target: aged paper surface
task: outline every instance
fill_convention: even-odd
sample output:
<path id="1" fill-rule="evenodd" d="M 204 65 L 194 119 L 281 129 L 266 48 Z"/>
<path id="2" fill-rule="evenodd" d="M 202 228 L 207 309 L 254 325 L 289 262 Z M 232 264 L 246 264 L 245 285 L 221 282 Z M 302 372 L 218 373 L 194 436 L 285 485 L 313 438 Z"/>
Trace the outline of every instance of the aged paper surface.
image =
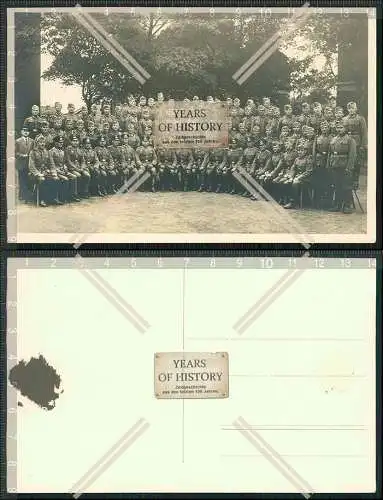
<path id="1" fill-rule="evenodd" d="M 183 399 L 196 398 L 200 399 L 217 398 L 229 397 L 228 385 L 229 375 L 228 353 L 193 353 L 181 352 L 179 353 L 156 353 L 154 358 L 155 362 L 155 368 L 154 372 L 155 382 L 155 394 L 157 398 L 170 399 L 185 398 Z"/>
<path id="2" fill-rule="evenodd" d="M 8 236 L 11 243 L 134 243 L 138 242 L 265 243 L 374 243 L 376 235 L 376 10 L 368 8 L 343 9 L 235 8 L 54 8 L 8 9 L 8 31 L 7 154 Z M 127 166 L 117 158 L 114 164 L 100 181 L 91 168 L 89 188 L 87 173 L 75 172 L 83 178 L 72 186 L 66 176 L 51 190 L 26 174 L 29 167 L 23 154 L 21 127 L 25 120 L 34 136 L 32 105 L 40 106 L 39 112 L 51 120 L 55 104 L 67 121 L 67 106 L 74 105 L 75 123 L 90 119 L 96 122 L 97 133 L 74 129 L 82 139 L 90 136 L 95 146 L 99 135 L 106 132 L 112 144 L 115 128 L 102 128 L 101 121 L 119 121 L 119 132 L 129 133 L 140 159 Z M 320 124 L 325 118 L 331 125 L 332 138 L 338 135 L 337 122 L 346 120 L 347 132 L 356 143 L 348 148 L 349 165 L 354 162 L 351 178 L 340 181 L 336 174 L 329 172 L 322 178 L 324 163 L 310 181 L 310 188 L 296 192 L 277 179 L 275 169 L 283 167 L 276 163 L 270 187 L 260 171 L 262 162 L 234 161 L 228 150 L 246 149 L 260 138 L 267 141 L 266 126 L 275 127 L 271 140 L 284 143 L 282 129 L 286 104 L 293 105 L 293 119 L 306 123 L 302 108 L 306 100 L 311 112 L 308 121 L 318 140 Z M 191 108 L 195 114 L 206 106 L 233 106 L 237 98 L 240 111 L 231 113 L 227 131 L 215 130 L 194 132 L 198 119 L 177 118 L 175 122 L 159 120 L 162 116 L 152 110 L 163 106 L 163 100 L 174 111 L 175 103 L 183 103 L 183 111 Z M 313 54 L 309 44 L 316 40 L 331 45 L 328 34 L 340 28 L 339 37 L 346 52 L 331 52 L 331 71 L 323 62 L 323 54 L 318 54 L 306 74 L 303 69 L 295 71 L 296 64 Z M 151 46 L 152 62 L 150 68 L 140 49 L 144 44 L 138 39 L 131 45 L 118 35 L 121 25 L 133 25 L 133 34 L 152 26 L 150 19 L 157 23 Z M 41 31 L 36 36 L 36 45 L 41 44 L 39 34 L 53 52 L 36 54 L 36 65 L 28 65 L 32 45 L 25 35 L 24 23 L 41 14 Z M 96 43 L 103 56 L 102 63 L 91 60 L 86 63 L 87 48 Z M 63 52 L 46 38 L 52 30 L 68 43 Z M 201 164 L 186 146 L 190 149 L 208 148 L 209 160 Z M 288 37 L 277 21 L 282 18 L 292 22 Z M 279 42 L 283 42 L 278 57 L 286 60 L 282 69 L 274 59 Z M 41 74 L 25 75 L 22 68 L 39 66 Z M 357 114 L 348 119 L 349 103 L 357 105 Z M 313 26 L 314 41 L 307 38 L 308 30 L 301 36 L 307 26 Z M 132 120 L 134 133 L 128 132 L 125 112 Z M 142 141 L 146 130 L 153 131 L 139 147 L 135 135 Z M 316 166 L 322 161 L 316 147 L 313 157 Z M 294 132 L 290 122 L 289 136 L 303 136 L 303 131 Z M 55 130 L 48 130 L 47 141 L 53 143 Z M 66 132 L 65 147 L 69 147 L 71 125 Z M 83 92 L 80 85 L 61 83 L 79 81 L 83 78 Z M 33 80 L 38 87 L 32 96 L 32 85 L 25 83 Z M 139 110 L 147 105 L 150 118 Z M 308 155 L 312 152 L 311 139 L 307 139 Z M 263 89 L 251 91 L 264 79 Z M 364 41 L 350 39 L 359 32 Z M 103 113 L 111 101 L 111 115 Z M 262 106 L 266 106 L 268 118 L 264 120 Z M 216 126 L 223 121 L 213 119 L 208 122 Z M 98 71 L 88 76 L 93 63 Z M 20 181 L 26 189 L 27 194 L 20 192 Z M 222 147 L 225 151 L 223 159 L 217 151 Z M 193 130 L 177 131 L 186 125 Z M 326 80 L 326 89 L 317 85 Z M 243 16 L 245 23 L 236 22 Z"/>
<path id="3" fill-rule="evenodd" d="M 236 259 L 206 262 L 201 268 L 199 262 L 168 259 L 146 265 L 139 259 L 31 259 L 9 259 L 7 338 L 9 371 L 24 361 L 28 374 L 32 357 L 35 365 L 58 375 L 57 387 L 46 378 L 39 386 L 56 404 L 47 412 L 19 376 L 12 379 L 19 389 L 8 383 L 8 486 L 21 493 L 74 492 L 307 492 L 373 492 L 375 488 L 375 321 L 376 307 L 374 259 L 307 259 L 308 268 L 300 268 L 301 260 L 255 259 L 258 269 Z M 229 398 L 211 399 L 157 399 L 154 393 L 154 354 L 161 353 L 229 353 Z M 102 459 L 106 467 L 93 468 Z"/>

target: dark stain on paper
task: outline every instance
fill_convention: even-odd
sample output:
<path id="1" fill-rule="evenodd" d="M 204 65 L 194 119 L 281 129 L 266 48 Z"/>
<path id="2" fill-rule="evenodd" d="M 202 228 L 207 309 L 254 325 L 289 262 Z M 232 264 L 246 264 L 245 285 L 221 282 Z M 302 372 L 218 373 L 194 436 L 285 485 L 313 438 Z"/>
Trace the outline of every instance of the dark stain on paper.
<path id="1" fill-rule="evenodd" d="M 48 411 L 53 409 L 57 405 L 55 401 L 64 390 L 60 390 L 61 382 L 61 378 L 54 368 L 50 366 L 44 357 L 40 353 L 39 357 L 33 357 L 27 362 L 22 360 L 10 370 L 9 377 L 9 381 L 13 387 L 20 391 L 21 394 L 29 399 L 43 409 Z"/>

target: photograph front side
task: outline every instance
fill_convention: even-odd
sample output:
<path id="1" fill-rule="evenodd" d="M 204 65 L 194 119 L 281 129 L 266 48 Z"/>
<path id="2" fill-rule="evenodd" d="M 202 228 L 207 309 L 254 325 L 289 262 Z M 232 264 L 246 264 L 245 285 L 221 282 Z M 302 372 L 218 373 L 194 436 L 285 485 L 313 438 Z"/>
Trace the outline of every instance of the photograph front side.
<path id="1" fill-rule="evenodd" d="M 199 9 L 151 9 L 75 9 L 50 10 L 33 8 L 31 14 L 13 9 L 15 56 L 7 72 L 14 72 L 13 91 L 8 93 L 14 131 L 8 142 L 8 156 L 15 158 L 12 173 L 15 188 L 7 199 L 16 214 L 8 231 L 21 242 L 72 242 L 77 238 L 89 242 L 299 242 L 375 242 L 375 201 L 376 179 L 375 148 L 375 17 L 363 8 L 346 15 L 338 8 L 319 13 L 316 9 L 248 9 L 247 13 L 225 9 L 213 13 Z"/>

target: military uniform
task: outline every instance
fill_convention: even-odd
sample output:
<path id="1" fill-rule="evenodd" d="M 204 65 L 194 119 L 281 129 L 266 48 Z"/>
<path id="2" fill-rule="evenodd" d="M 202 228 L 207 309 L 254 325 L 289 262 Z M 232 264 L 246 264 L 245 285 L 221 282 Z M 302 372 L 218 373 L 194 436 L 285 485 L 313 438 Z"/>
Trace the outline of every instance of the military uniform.
<path id="1" fill-rule="evenodd" d="M 335 209 L 344 210 L 351 207 L 352 201 L 352 187 L 356 156 L 356 144 L 353 138 L 346 134 L 342 136 L 337 135 L 330 141 L 328 165 L 335 191 Z"/>
<path id="2" fill-rule="evenodd" d="M 56 171 L 51 167 L 48 150 L 44 149 L 33 148 L 30 153 L 29 158 L 29 166 L 28 164 L 29 173 L 36 188 L 39 186 L 39 195 L 40 199 L 39 201 L 40 205 L 45 206 L 48 202 L 48 204 L 57 202 L 58 178 Z"/>
<path id="3" fill-rule="evenodd" d="M 106 145 L 102 146 L 100 145 L 95 148 L 96 155 L 99 161 L 100 175 L 100 187 L 103 193 L 106 194 L 111 191 L 112 187 L 109 179 L 114 180 L 116 173 L 114 169 L 113 159 L 109 150 Z"/>
<path id="4" fill-rule="evenodd" d="M 104 194 L 103 187 L 102 177 L 101 173 L 100 164 L 96 151 L 92 148 L 84 147 L 83 151 L 83 155 L 82 159 L 84 168 L 90 173 L 89 189 L 90 195 L 98 195 L 102 196 Z M 87 138 L 89 141 L 91 139 Z"/>
<path id="5" fill-rule="evenodd" d="M 78 146 L 69 145 L 65 149 L 65 154 L 64 156 L 66 164 L 70 173 L 74 174 L 76 177 L 76 195 L 88 197 L 89 193 L 90 172 L 84 167 L 83 160 L 83 150 Z"/>
<path id="6" fill-rule="evenodd" d="M 229 115 L 231 119 L 233 128 L 236 128 L 243 119 L 244 114 L 244 110 L 240 107 L 234 106 L 232 106 L 229 111 Z"/>
<path id="7" fill-rule="evenodd" d="M 284 115 L 280 118 L 279 123 L 279 135 L 283 126 L 286 126 L 291 130 L 294 123 L 297 120 L 295 116 L 293 115 Z"/>
<path id="8" fill-rule="evenodd" d="M 273 172 L 273 175 L 271 181 L 273 186 L 272 189 L 276 200 L 280 203 L 287 202 L 286 198 L 289 194 L 285 186 L 291 170 L 297 155 L 296 150 L 292 147 L 282 153 L 281 160 L 276 168 Z"/>
<path id="9" fill-rule="evenodd" d="M 124 181 L 125 173 L 126 168 L 127 170 L 127 164 L 125 158 L 124 149 L 119 145 L 112 144 L 109 148 L 110 153 L 113 160 L 114 168 L 116 173 L 112 188 L 115 193 Z"/>
<path id="10" fill-rule="evenodd" d="M 27 128 L 29 132 L 29 136 L 31 139 L 35 139 L 35 138 L 39 133 L 40 135 L 41 122 L 43 121 L 41 117 L 39 115 L 37 116 L 31 116 L 25 119 L 23 125 L 23 126 Z"/>
<path id="11" fill-rule="evenodd" d="M 237 191 L 242 192 L 242 190 L 233 174 L 237 171 L 238 167 L 242 164 L 243 149 L 240 147 L 233 148 L 229 148 L 227 151 L 226 157 L 228 173 L 228 186 L 227 190 L 232 194 L 236 193 Z"/>
<path id="12" fill-rule="evenodd" d="M 255 159 L 255 164 L 254 177 L 257 179 L 261 178 L 260 177 L 265 171 L 266 164 L 270 157 L 271 157 L 271 153 L 267 146 L 267 144 L 265 149 L 258 149 Z"/>
<path id="13" fill-rule="evenodd" d="M 193 168 L 195 172 L 196 178 L 196 186 L 200 192 L 205 189 L 206 175 L 206 167 L 208 163 L 209 159 L 209 152 L 203 148 L 195 147 L 192 152 Z"/>
<path id="14" fill-rule="evenodd" d="M 367 146 L 367 140 L 368 136 L 367 127 L 365 119 L 361 115 L 357 114 L 353 115 L 349 114 L 345 117 L 343 122 L 348 133 L 354 140 L 356 145 L 356 156 L 354 172 L 353 177 L 353 182 L 355 187 L 357 188 L 359 183 L 360 170 L 362 165 L 365 158 L 364 154 L 366 150 Z"/>
<path id="15" fill-rule="evenodd" d="M 211 149 L 206 167 L 205 176 L 205 183 L 206 191 L 209 192 L 215 190 L 218 192 L 220 191 L 222 183 L 222 178 L 226 161 L 226 152 L 224 148 L 215 148 Z"/>
<path id="16" fill-rule="evenodd" d="M 174 151 L 165 147 L 162 147 L 157 150 L 157 167 L 159 179 L 159 190 L 175 189 L 175 185 L 177 184 L 173 178 L 177 169 L 177 160 L 176 155 Z"/>
<path id="17" fill-rule="evenodd" d="M 129 132 L 128 137 L 128 143 L 133 149 L 137 149 L 140 146 L 141 142 L 140 137 L 136 134 L 135 133 L 131 134 Z"/>
<path id="18" fill-rule="evenodd" d="M 293 165 L 291 169 L 289 182 L 286 185 L 288 189 L 290 201 L 284 208 L 292 208 L 296 207 L 299 201 L 301 190 L 304 184 L 310 182 L 313 170 L 313 159 L 311 154 L 304 155 L 306 156 L 296 158 Z"/>
<path id="19" fill-rule="evenodd" d="M 320 208 L 323 200 L 330 195 L 330 189 L 331 181 L 328 169 L 328 160 L 330 144 L 332 137 L 330 134 L 323 134 L 323 133 L 315 138 L 313 146 L 313 166 L 314 166 L 312 182 L 315 189 L 315 200 L 318 208 Z"/>
<path id="20" fill-rule="evenodd" d="M 275 152 L 273 151 L 268 159 L 263 170 L 259 175 L 258 178 L 263 187 L 273 196 L 275 194 L 273 190 L 273 186 L 272 181 L 279 171 L 279 168 L 281 164 L 282 158 L 282 151 Z"/>
<path id="21" fill-rule="evenodd" d="M 29 201 L 31 196 L 30 189 L 30 185 L 28 173 L 28 169 L 29 155 L 33 147 L 34 141 L 29 137 L 22 136 L 15 141 L 15 147 L 16 169 L 18 174 L 19 186 L 19 199 L 26 201 Z"/>
<path id="22" fill-rule="evenodd" d="M 64 149 L 54 146 L 49 152 L 49 159 L 52 170 L 56 171 L 58 178 L 59 178 L 58 195 L 59 200 L 66 202 L 75 199 L 75 183 L 76 175 L 73 173 L 71 173 L 65 163 L 65 154 Z"/>
<path id="23" fill-rule="evenodd" d="M 192 179 L 192 155 L 191 150 L 187 149 L 181 149 L 176 152 L 176 157 L 177 161 L 178 169 L 180 173 L 180 183 L 182 191 L 187 191 L 193 183 L 194 179 Z"/>
<path id="24" fill-rule="evenodd" d="M 156 167 L 157 163 L 157 159 L 155 151 L 153 147 L 149 145 L 148 146 L 144 146 L 140 145 L 136 150 L 136 162 L 140 167 L 145 169 L 146 172 L 150 173 L 151 177 L 150 182 L 153 193 L 157 188 L 159 179 L 158 173 Z"/>
<path id="25" fill-rule="evenodd" d="M 266 115 L 255 115 L 253 121 L 253 128 L 254 126 L 258 126 L 260 127 L 261 135 L 264 135 L 266 127 L 268 123 L 269 119 Z"/>
<path id="26" fill-rule="evenodd" d="M 123 152 L 125 167 L 123 171 L 124 177 L 124 181 L 126 181 L 138 171 L 138 169 L 136 165 L 136 156 L 135 151 L 132 147 L 127 144 L 122 143 L 121 148 Z"/>

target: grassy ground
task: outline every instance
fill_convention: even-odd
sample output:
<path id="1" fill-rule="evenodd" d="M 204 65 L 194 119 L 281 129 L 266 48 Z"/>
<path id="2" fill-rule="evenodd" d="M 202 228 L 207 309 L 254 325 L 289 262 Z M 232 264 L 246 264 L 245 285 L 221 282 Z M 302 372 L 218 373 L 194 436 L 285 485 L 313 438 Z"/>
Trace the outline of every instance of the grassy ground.
<path id="1" fill-rule="evenodd" d="M 71 204 L 43 208 L 24 204 L 18 206 L 18 232 L 25 233 L 185 233 L 284 233 L 291 232 L 282 219 L 275 214 L 270 203 L 263 201 L 255 201 L 235 195 L 190 192 L 160 193 L 135 192 L 128 194 L 103 198 L 97 197 Z M 362 178 L 361 188 L 358 194 L 365 212 L 363 215 L 358 208 L 352 215 L 307 209 L 287 211 L 306 233 L 331 234 L 354 234 L 366 232 L 366 207 L 367 201 L 366 180 Z"/>

